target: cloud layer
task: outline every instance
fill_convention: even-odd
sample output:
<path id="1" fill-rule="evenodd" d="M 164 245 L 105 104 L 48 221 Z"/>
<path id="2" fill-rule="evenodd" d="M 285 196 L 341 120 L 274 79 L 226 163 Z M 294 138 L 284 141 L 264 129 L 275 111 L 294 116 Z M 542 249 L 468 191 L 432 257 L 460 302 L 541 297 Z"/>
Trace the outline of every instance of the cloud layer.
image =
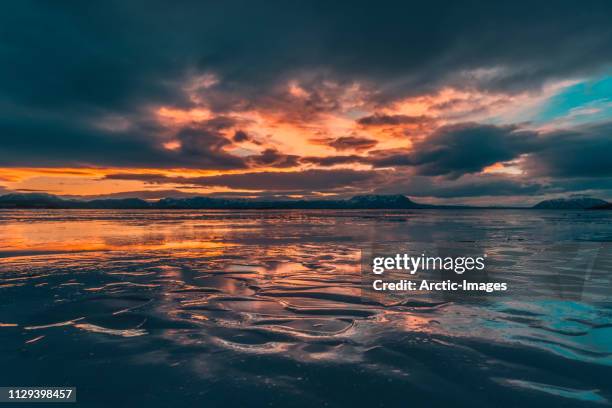
<path id="1" fill-rule="evenodd" d="M 194 3 L 171 7 L 162 2 L 115 2 L 48 6 L 26 1 L 4 7 L 0 16 L 0 166 L 0 191 L 53 188 L 65 194 L 90 194 L 95 185 L 111 194 L 154 192 L 253 194 L 284 193 L 295 195 L 394 192 L 437 199 L 506 197 L 510 200 L 584 191 L 610 197 L 612 118 L 584 119 L 591 105 L 579 106 L 582 121 L 529 122 L 543 106 L 574 83 L 608 76 L 612 63 L 612 6 L 606 1 L 557 2 L 553 8 L 543 3 L 439 2 L 420 3 L 322 2 L 240 2 Z M 75 174 L 75 169 L 87 169 L 87 175 Z M 612 102 L 598 99 L 597 107 Z"/>

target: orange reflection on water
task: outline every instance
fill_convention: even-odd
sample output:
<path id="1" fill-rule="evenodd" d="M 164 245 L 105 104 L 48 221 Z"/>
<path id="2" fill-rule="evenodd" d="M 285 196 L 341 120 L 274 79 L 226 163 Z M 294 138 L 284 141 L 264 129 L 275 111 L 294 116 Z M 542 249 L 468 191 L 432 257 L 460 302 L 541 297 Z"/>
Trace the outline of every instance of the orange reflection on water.
<path id="1" fill-rule="evenodd" d="M 104 251 L 154 251 L 177 250 L 207 250 L 207 254 L 212 256 L 222 254 L 221 248 L 234 245 L 229 243 L 224 243 L 215 238 L 215 229 L 195 229 L 184 228 L 179 224 L 159 224 L 147 225 L 93 220 L 83 221 L 41 222 L 32 223 L 26 222 L 12 222 L 0 226 L 0 257 L 23 256 L 50 253 Z"/>

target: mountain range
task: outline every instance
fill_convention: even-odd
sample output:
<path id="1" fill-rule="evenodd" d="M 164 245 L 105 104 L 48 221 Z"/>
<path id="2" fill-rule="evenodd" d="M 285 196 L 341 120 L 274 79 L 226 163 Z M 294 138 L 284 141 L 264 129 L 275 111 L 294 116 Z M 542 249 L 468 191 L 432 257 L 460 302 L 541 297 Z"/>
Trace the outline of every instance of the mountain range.
<path id="1" fill-rule="evenodd" d="M 0 197 L 0 208 L 5 209 L 142 209 L 458 209 L 481 208 L 502 208 L 494 207 L 449 206 L 423 204 L 415 202 L 403 195 L 358 195 L 349 199 L 327 200 L 258 200 L 219 198 L 200 196 L 185 198 L 164 198 L 157 201 L 147 201 L 137 198 L 103 199 L 84 200 L 80 199 L 68 199 L 45 193 L 11 193 Z M 612 209 L 612 204 L 603 200 L 587 197 L 571 197 L 543 201 L 530 208 L 537 209 L 562 209 L 566 210 L 581 209 Z"/>
<path id="2" fill-rule="evenodd" d="M 561 198 L 542 201 L 533 207 L 535 209 L 564 209 L 568 210 L 573 209 L 599 209 L 610 205 L 610 203 L 600 199 L 584 196 L 576 196 L 578 197 Z"/>
<path id="3" fill-rule="evenodd" d="M 15 193 L 0 196 L 0 208 L 52 208 L 99 209 L 402 209 L 437 208 L 430 205 L 416 203 L 402 195 L 359 195 L 346 200 L 255 200 L 218 198 L 199 196 L 184 198 L 165 198 L 151 202 L 137 198 L 105 199 L 84 200 L 68 199 L 45 193 Z"/>

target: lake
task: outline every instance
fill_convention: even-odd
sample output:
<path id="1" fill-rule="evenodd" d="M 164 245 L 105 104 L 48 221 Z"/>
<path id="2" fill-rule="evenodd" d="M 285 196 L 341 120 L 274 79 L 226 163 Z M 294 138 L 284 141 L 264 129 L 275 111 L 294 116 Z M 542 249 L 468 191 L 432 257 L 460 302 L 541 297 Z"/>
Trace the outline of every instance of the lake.
<path id="1" fill-rule="evenodd" d="M 150 406 L 261 407 L 265 406 L 396 407 L 548 406 L 571 407 L 609 405 L 612 400 L 612 263 L 612 211 L 459 210 L 367 211 L 262 211 L 0 210 L 0 386 L 76 386 L 78 406 Z M 507 294 L 434 295 L 423 298 L 372 296 L 362 286 L 361 252 L 373 248 L 446 246 L 456 244 L 485 252 L 498 277 L 511 283 Z"/>

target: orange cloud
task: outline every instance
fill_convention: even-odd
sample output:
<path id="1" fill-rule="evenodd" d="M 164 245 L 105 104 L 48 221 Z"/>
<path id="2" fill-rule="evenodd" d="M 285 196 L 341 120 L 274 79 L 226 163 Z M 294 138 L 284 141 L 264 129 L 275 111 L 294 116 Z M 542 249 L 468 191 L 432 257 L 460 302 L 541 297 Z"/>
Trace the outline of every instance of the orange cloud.
<path id="1" fill-rule="evenodd" d="M 339 152 L 346 150 L 348 155 L 366 155 L 374 150 L 406 152 L 413 148 L 414 143 L 425 138 L 440 126 L 466 121 L 477 121 L 488 119 L 501 123 L 512 121 L 571 83 L 561 82 L 548 85 L 540 92 L 508 94 L 446 88 L 430 94 L 408 97 L 383 105 L 372 105 L 373 91 L 358 83 L 340 84 L 324 80 L 320 82 L 292 79 L 274 96 L 265 97 L 259 103 L 241 104 L 233 109 L 219 113 L 212 110 L 206 96 L 221 80 L 211 73 L 192 77 L 182 88 L 193 104 L 189 109 L 168 105 L 149 108 L 152 118 L 168 131 L 151 137 L 160 137 L 160 147 L 179 154 L 183 146 L 176 133 L 184 127 L 196 128 L 214 125 L 221 139 L 226 138 L 228 142 L 218 147 L 225 153 L 243 158 L 246 165 L 261 171 L 301 171 L 307 169 L 327 167 L 361 170 L 373 168 L 364 160 L 323 160 L 338 156 Z M 85 168 L 3 168 L 0 177 L 7 189 L 39 189 L 62 194 L 101 194 L 153 188 L 142 181 L 102 180 L 105 175 L 118 172 L 116 168 Z M 206 175 L 239 174 L 250 169 L 215 171 L 191 169 L 164 169 L 121 168 L 122 173 L 161 173 L 170 177 L 196 177 Z M 520 163 L 497 163 L 484 169 L 484 173 L 521 173 Z M 100 123 L 106 130 L 129 129 L 129 122 L 123 117 L 106 117 Z M 176 188 L 170 184 L 155 188 Z M 206 188 L 197 192 L 220 191 Z M 300 162 L 299 157 L 312 158 Z M 223 125 L 213 124 L 223 119 Z M 247 136 L 235 137 L 236 133 Z"/>

